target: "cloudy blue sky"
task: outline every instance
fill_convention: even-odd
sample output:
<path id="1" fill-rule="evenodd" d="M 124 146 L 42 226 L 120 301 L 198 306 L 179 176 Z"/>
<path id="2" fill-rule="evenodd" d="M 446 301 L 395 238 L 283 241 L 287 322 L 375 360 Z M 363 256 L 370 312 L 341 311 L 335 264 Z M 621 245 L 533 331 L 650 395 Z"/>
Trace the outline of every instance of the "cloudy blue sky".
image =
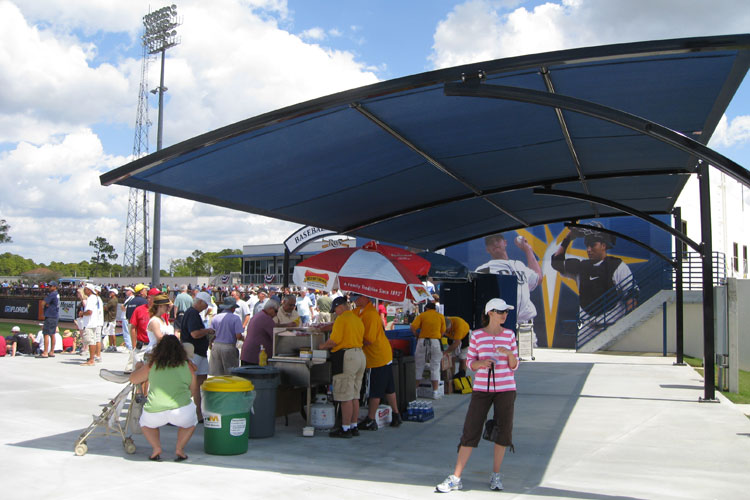
<path id="1" fill-rule="evenodd" d="M 264 112 L 342 90 L 433 69 L 515 55 L 611 43 L 748 32 L 750 8 L 745 0 L 561 0 L 547 1 L 481 0 L 456 1 L 440 0 L 318 0 L 182 0 L 176 3 L 183 23 L 178 29 L 183 42 L 168 52 L 165 85 L 169 88 L 165 109 L 164 146 Z M 123 256 L 128 189 L 100 186 L 99 174 L 128 162 L 132 151 L 140 69 L 142 16 L 167 4 L 138 0 L 0 0 L 0 216 L 10 223 L 13 243 L 1 245 L 0 251 L 17 253 L 39 262 L 84 260 L 92 256 L 88 241 L 105 236 Z M 197 248 L 208 251 L 251 244 L 281 242 L 297 225 L 165 196 L 163 203 L 161 268 L 168 268 L 170 258 L 182 258 Z M 750 166 L 750 83 L 744 82 L 710 144 L 745 167 Z M 150 65 L 150 88 L 158 86 L 158 64 Z M 150 102 L 150 119 L 156 123 L 156 98 Z M 155 150 L 155 125 L 151 131 L 151 151 Z"/>

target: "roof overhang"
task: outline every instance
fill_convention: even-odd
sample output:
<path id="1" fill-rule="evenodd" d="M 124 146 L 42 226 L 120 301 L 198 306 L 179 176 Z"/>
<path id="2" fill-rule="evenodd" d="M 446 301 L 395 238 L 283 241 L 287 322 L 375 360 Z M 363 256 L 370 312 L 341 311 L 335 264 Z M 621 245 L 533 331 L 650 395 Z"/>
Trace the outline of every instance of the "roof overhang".
<path id="1" fill-rule="evenodd" d="M 750 186 L 749 171 L 705 146 L 750 66 L 750 34 L 621 44 L 561 51 L 482 62 L 405 77 L 327 96 L 254 117 L 190 139 L 101 175 L 102 185 L 119 184 L 350 234 L 427 249 L 440 248 L 488 234 L 547 223 L 623 214 L 618 205 L 648 214 L 670 213 L 688 177 L 702 160 Z M 564 198 L 544 194 L 551 189 L 579 194 L 584 198 Z M 612 200 L 612 207 L 589 200 Z"/>

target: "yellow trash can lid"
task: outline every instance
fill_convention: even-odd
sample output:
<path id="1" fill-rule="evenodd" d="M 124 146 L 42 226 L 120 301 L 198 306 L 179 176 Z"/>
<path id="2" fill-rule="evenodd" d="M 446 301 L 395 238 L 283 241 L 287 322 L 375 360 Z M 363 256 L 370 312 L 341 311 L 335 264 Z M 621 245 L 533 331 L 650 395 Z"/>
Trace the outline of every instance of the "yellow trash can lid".
<path id="1" fill-rule="evenodd" d="M 250 380 L 237 376 L 217 376 L 206 379 L 201 386 L 203 390 L 211 392 L 245 392 L 254 390 L 254 386 Z"/>

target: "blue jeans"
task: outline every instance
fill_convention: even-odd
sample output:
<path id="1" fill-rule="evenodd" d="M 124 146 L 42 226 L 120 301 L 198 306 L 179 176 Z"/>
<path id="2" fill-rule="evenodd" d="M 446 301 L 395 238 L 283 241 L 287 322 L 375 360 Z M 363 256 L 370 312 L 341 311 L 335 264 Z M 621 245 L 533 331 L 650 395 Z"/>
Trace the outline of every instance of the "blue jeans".
<path id="1" fill-rule="evenodd" d="M 132 350 L 133 348 L 130 334 L 129 330 L 130 328 L 129 323 L 125 318 L 122 322 L 123 341 L 128 350 Z"/>

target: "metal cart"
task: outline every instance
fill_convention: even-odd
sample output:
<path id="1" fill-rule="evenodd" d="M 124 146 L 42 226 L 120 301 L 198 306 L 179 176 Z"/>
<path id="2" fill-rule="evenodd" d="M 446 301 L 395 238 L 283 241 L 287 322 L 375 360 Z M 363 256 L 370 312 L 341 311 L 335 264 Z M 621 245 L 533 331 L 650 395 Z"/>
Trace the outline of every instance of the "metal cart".
<path id="1" fill-rule="evenodd" d="M 519 358 L 522 360 L 529 360 L 527 359 L 536 360 L 533 353 L 534 347 L 534 338 L 533 323 L 524 323 L 518 325 L 518 340 Z"/>

